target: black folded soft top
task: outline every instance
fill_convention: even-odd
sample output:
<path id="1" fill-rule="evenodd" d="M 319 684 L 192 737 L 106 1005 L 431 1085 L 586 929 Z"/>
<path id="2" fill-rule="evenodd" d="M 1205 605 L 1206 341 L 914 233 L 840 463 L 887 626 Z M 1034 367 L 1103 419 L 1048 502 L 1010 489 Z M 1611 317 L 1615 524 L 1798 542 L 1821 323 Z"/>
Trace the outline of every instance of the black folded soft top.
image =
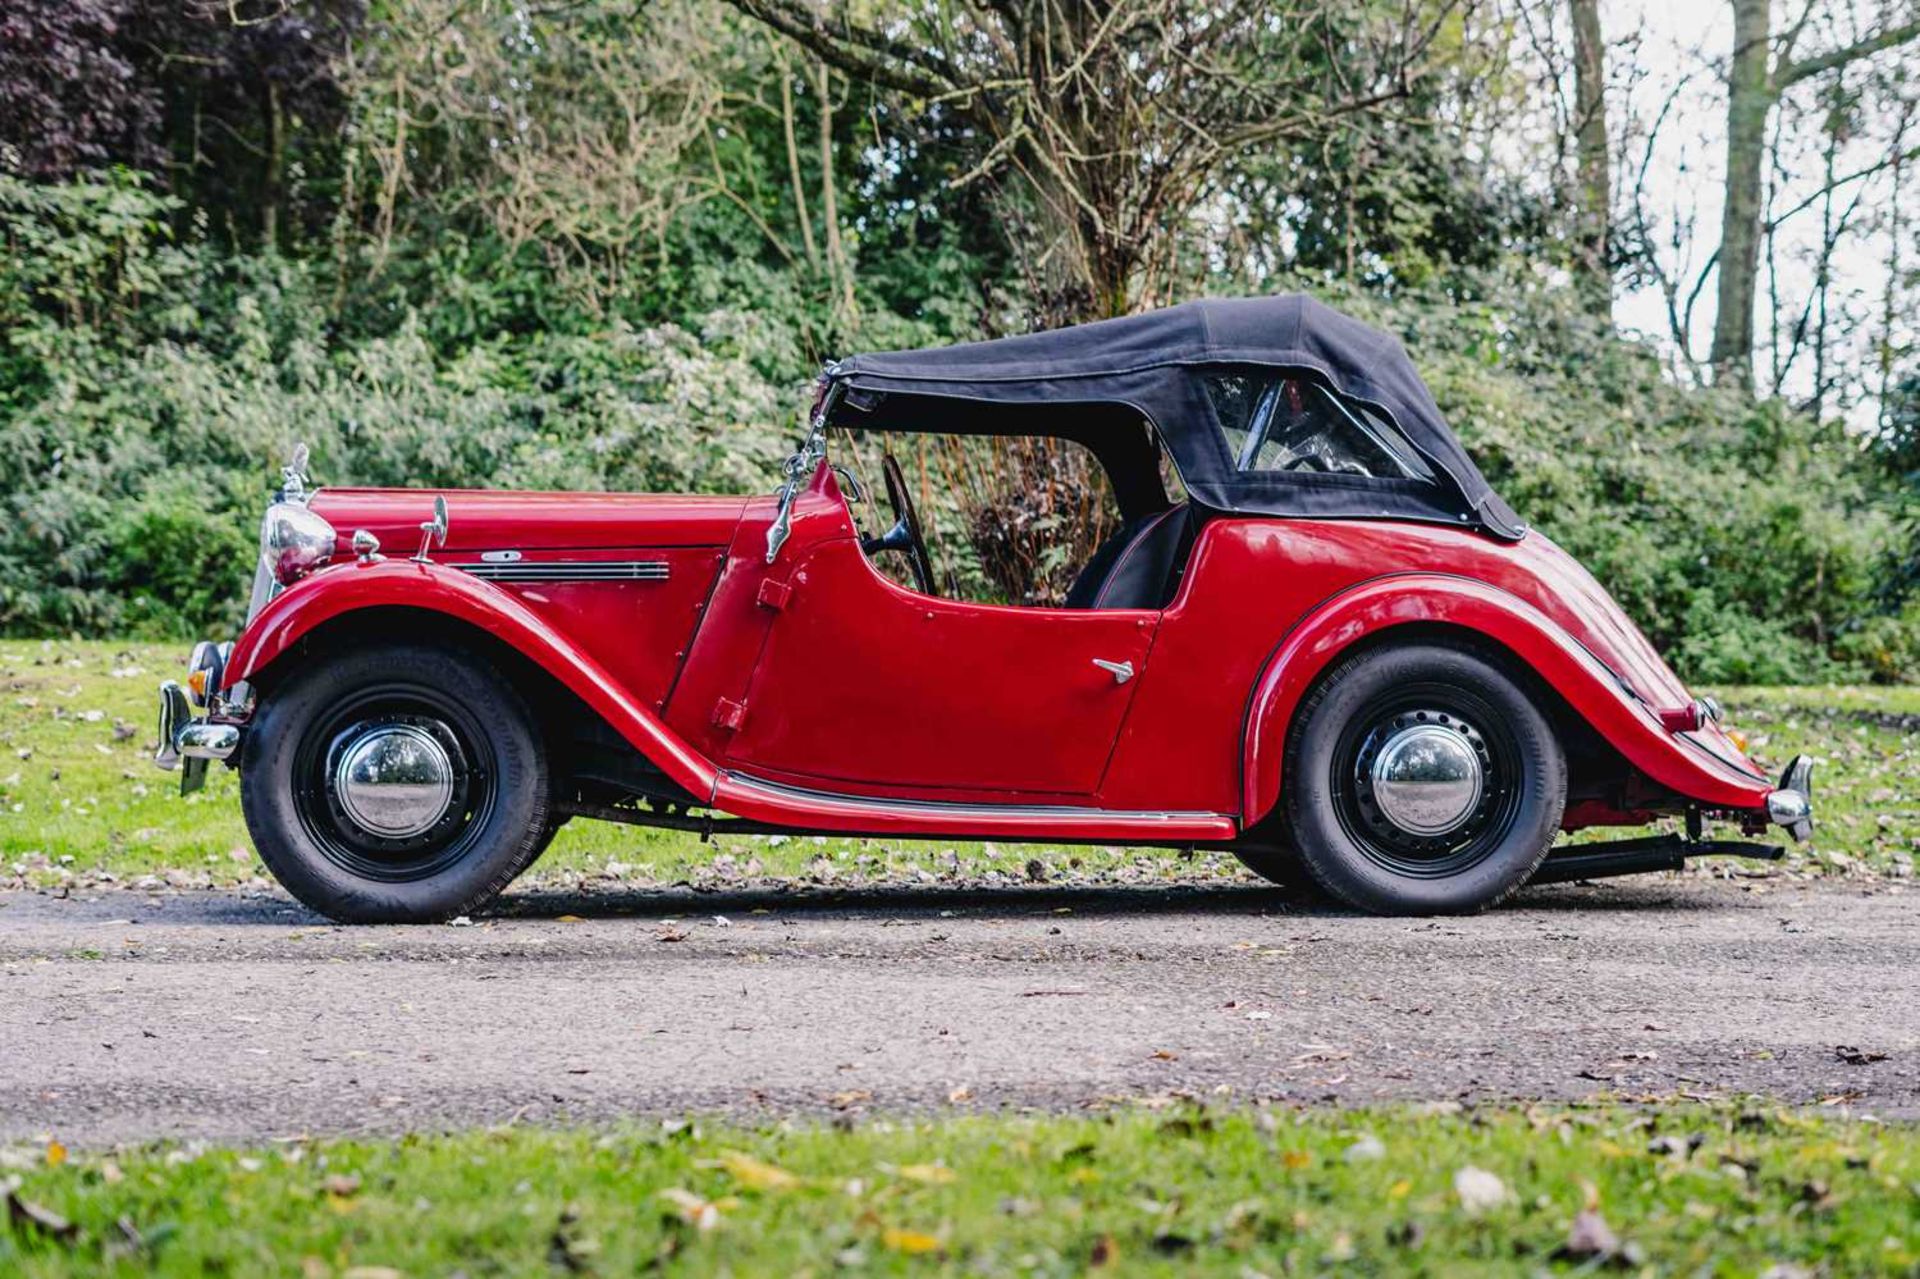
<path id="1" fill-rule="evenodd" d="M 1026 434 L 1043 406 L 1128 406 L 1144 417 L 1167 444 L 1191 497 L 1221 511 L 1312 517 L 1416 519 L 1476 527 L 1509 540 L 1524 536 L 1525 526 L 1489 485 L 1459 443 L 1399 341 L 1303 294 L 1261 298 L 1202 300 L 1140 315 L 1008 338 L 939 348 L 856 355 L 830 369 L 867 426 L 910 430 L 929 400 L 947 401 L 948 430 L 964 402 L 968 431 L 995 433 L 996 416 L 979 411 L 980 405 L 1023 406 L 998 430 Z M 1305 372 L 1387 417 L 1432 464 L 1441 482 L 1303 471 L 1237 471 L 1205 383 L 1225 365 Z M 1091 420 L 1051 432 L 1100 444 Z"/>

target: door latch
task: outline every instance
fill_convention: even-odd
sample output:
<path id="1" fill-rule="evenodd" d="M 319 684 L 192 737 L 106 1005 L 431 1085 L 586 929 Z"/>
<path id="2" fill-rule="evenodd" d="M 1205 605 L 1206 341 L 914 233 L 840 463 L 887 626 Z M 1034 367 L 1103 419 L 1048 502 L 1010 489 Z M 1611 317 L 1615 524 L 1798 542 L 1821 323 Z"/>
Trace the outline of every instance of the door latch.
<path id="1" fill-rule="evenodd" d="M 1123 685 L 1133 679 L 1136 673 L 1133 664 L 1129 661 L 1116 662 L 1097 658 L 1092 660 L 1094 665 L 1112 674 L 1117 685 Z"/>

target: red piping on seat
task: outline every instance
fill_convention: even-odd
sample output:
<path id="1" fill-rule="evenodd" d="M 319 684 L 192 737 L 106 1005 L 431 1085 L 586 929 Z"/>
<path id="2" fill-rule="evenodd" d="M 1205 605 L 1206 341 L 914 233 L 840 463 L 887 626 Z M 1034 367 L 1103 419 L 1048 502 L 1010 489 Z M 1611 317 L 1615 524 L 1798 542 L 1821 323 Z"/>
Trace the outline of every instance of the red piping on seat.
<path id="1" fill-rule="evenodd" d="M 1105 581 L 1090 607 L 1097 609 L 1103 606 L 1108 592 L 1131 556 L 1148 535 L 1170 516 L 1184 509 L 1185 502 L 1171 507 L 1152 519 L 1137 532 L 1109 570 Z"/>

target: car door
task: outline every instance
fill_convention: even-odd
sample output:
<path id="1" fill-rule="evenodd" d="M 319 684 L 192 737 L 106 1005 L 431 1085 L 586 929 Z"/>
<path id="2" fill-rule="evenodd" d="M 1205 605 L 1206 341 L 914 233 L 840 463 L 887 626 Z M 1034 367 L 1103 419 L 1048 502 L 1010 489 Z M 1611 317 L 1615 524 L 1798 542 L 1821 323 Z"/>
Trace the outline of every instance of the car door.
<path id="1" fill-rule="evenodd" d="M 1096 792 L 1139 679 L 1144 675 L 1159 614 L 1148 610 L 1071 610 L 994 606 L 933 597 L 903 588 L 877 572 L 862 551 L 844 504 L 838 504 L 844 526 L 786 550 L 760 597 L 777 607 L 727 750 L 728 765 L 825 786 L 843 782 L 878 788 L 1082 796 Z"/>

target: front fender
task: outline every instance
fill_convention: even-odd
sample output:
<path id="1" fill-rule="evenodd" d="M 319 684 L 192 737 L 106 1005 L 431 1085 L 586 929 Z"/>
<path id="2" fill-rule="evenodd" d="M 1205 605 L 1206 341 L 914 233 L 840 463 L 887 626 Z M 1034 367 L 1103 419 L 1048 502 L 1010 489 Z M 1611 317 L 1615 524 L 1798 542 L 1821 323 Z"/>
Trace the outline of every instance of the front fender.
<path id="1" fill-rule="evenodd" d="M 1512 594 L 1474 580 L 1438 574 L 1400 574 L 1360 583 L 1320 605 L 1289 632 L 1265 666 L 1249 702 L 1243 746 L 1242 775 L 1244 824 L 1250 826 L 1271 812 L 1279 800 L 1286 736 L 1297 707 L 1317 676 L 1353 644 L 1400 626 L 1437 623 L 1477 633 L 1520 658 L 1635 767 L 1659 784 L 1711 808 L 1760 809 L 1771 787 L 1765 781 L 1740 774 L 1702 748 L 1668 732 L 1651 708 L 1627 691 L 1594 655 L 1539 609 Z"/>
<path id="2" fill-rule="evenodd" d="M 718 776 L 711 763 L 670 730 L 650 708 L 636 701 L 592 658 L 504 589 L 443 565 L 406 559 L 387 559 L 326 569 L 277 595 L 253 620 L 236 643 L 227 667 L 228 681 L 251 680 L 316 627 L 355 610 L 377 607 L 402 607 L 441 614 L 473 626 L 501 640 L 564 684 L 674 781 L 701 798 L 711 797 Z"/>

